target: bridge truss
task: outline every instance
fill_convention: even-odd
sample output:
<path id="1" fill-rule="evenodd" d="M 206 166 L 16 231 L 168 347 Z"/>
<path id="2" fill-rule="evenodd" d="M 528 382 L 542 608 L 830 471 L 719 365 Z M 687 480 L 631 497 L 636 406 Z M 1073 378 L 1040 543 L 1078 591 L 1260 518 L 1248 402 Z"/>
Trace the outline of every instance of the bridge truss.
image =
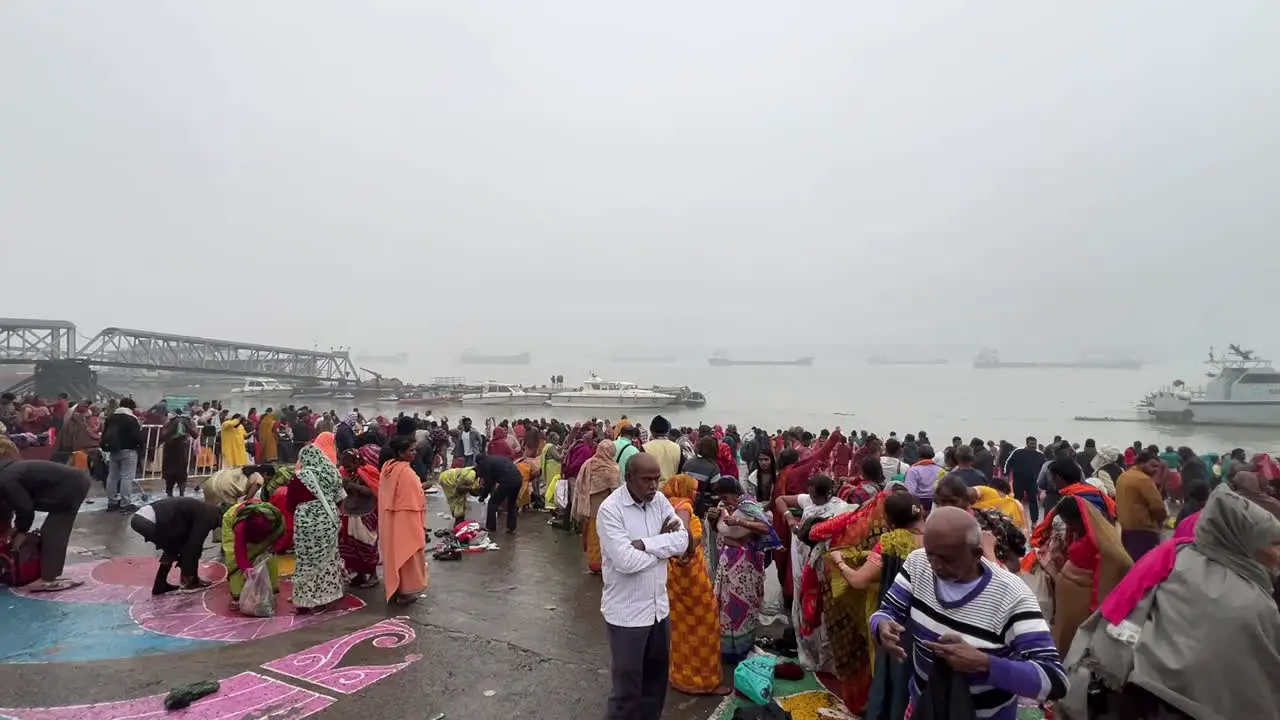
<path id="1" fill-rule="evenodd" d="M 71 322 L 12 318 L 0 318 L 0 364 L 32 364 L 41 360 L 64 360 L 76 357 L 76 326 Z"/>
<path id="2" fill-rule="evenodd" d="M 143 369 L 178 372 L 193 372 L 234 376 L 259 376 L 308 382 L 330 382 L 342 385 L 355 385 L 359 383 L 358 370 L 346 351 L 327 352 L 286 348 L 112 327 L 105 329 L 80 348 L 76 357 L 94 366 Z"/>

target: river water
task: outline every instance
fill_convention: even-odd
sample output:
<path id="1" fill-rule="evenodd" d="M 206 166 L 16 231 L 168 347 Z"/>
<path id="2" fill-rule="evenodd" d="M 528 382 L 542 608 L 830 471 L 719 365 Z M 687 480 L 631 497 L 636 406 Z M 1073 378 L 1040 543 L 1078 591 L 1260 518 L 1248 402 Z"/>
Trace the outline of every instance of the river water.
<path id="1" fill-rule="evenodd" d="M 1280 449 L 1280 429 L 1158 425 L 1145 422 L 1076 421 L 1075 416 L 1137 419 L 1133 404 L 1147 392 L 1180 377 L 1196 385 L 1204 372 L 1193 364 L 1179 367 L 1148 366 L 1140 370 L 1030 369 L 977 370 L 967 362 L 930 366 L 873 366 L 855 362 L 824 364 L 820 358 L 812 367 L 709 367 L 705 361 L 664 364 L 591 363 L 590 369 L 605 379 L 630 381 L 645 385 L 686 385 L 707 395 L 705 408 L 661 410 L 676 425 L 735 423 L 743 429 L 756 425 L 769 430 L 797 425 L 816 431 L 822 428 L 866 429 L 885 437 L 891 429 L 901 435 L 925 430 L 937 442 L 948 442 L 952 436 L 1007 439 L 1020 445 L 1026 435 L 1035 435 L 1045 443 L 1057 434 L 1081 444 L 1087 438 L 1122 447 L 1138 439 L 1146 443 L 1189 445 L 1198 452 L 1222 451 L 1238 446 L 1251 451 Z M 446 361 L 426 367 L 398 367 L 395 373 L 421 381 L 449 375 L 531 385 L 546 384 L 552 374 L 564 374 L 567 386 L 575 387 L 588 376 L 586 370 L 570 374 L 581 362 L 542 363 L 535 355 L 533 365 L 512 367 L 464 366 Z M 609 411 L 535 407 L 495 408 L 433 406 L 435 416 L 551 416 L 573 422 Z M 356 403 L 368 415 L 426 411 L 424 407 L 379 405 L 363 400 Z M 227 398 L 230 394 L 203 387 L 188 394 Z M 630 415 L 647 423 L 654 410 L 637 410 Z M 333 402 L 334 410 L 350 410 L 353 400 Z M 328 402 L 307 400 L 312 408 L 329 409 Z M 260 409 L 271 402 L 255 401 Z M 147 400 L 155 391 L 137 397 Z"/>

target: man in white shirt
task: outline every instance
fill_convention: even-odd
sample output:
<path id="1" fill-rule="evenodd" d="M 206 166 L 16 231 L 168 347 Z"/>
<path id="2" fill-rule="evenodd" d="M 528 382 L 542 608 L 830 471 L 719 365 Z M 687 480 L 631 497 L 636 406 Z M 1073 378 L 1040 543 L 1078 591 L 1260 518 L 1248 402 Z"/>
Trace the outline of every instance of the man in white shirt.
<path id="1" fill-rule="evenodd" d="M 602 550 L 603 589 L 601 610 L 608 627 L 611 653 L 612 685 L 607 714 L 608 720 L 661 720 L 667 690 L 670 649 L 669 600 L 667 593 L 667 559 L 684 554 L 688 545 L 688 534 L 666 497 L 657 493 L 662 472 L 656 459 L 642 452 L 630 457 L 626 470 L 626 482 L 601 503 L 595 524 Z"/>

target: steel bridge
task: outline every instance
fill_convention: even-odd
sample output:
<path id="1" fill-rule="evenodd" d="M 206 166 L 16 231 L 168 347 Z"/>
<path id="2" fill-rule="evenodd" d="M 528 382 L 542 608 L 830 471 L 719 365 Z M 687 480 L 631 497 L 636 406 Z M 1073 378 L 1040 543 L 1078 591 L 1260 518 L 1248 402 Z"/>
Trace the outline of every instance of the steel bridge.
<path id="1" fill-rule="evenodd" d="M 110 327 L 105 329 L 81 346 L 76 347 L 76 326 L 70 322 L 20 319 L 0 319 L 0 364 L 26 364 L 46 366 L 52 361 L 73 361 L 80 365 L 234 376 L 258 376 L 314 383 L 332 383 L 344 386 L 360 384 L 358 369 L 346 351 L 304 350 Z"/>

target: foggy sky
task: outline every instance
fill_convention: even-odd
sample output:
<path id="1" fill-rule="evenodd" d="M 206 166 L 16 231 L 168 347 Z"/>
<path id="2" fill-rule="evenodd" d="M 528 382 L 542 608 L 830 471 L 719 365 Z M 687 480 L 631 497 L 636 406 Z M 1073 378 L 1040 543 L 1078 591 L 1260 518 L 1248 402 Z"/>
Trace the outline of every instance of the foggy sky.
<path id="1" fill-rule="evenodd" d="M 0 224 L 7 281 L 2 315 L 68 319 L 87 333 L 112 325 L 295 346 L 415 347 L 430 343 L 514 351 L 548 341 L 619 346 L 914 342 L 1183 344 L 1267 343 L 1276 292 L 1280 103 L 1280 6 L 1267 2 L 981 3 L 568 2 L 65 2 L 42 0 L 0 4 Z"/>

